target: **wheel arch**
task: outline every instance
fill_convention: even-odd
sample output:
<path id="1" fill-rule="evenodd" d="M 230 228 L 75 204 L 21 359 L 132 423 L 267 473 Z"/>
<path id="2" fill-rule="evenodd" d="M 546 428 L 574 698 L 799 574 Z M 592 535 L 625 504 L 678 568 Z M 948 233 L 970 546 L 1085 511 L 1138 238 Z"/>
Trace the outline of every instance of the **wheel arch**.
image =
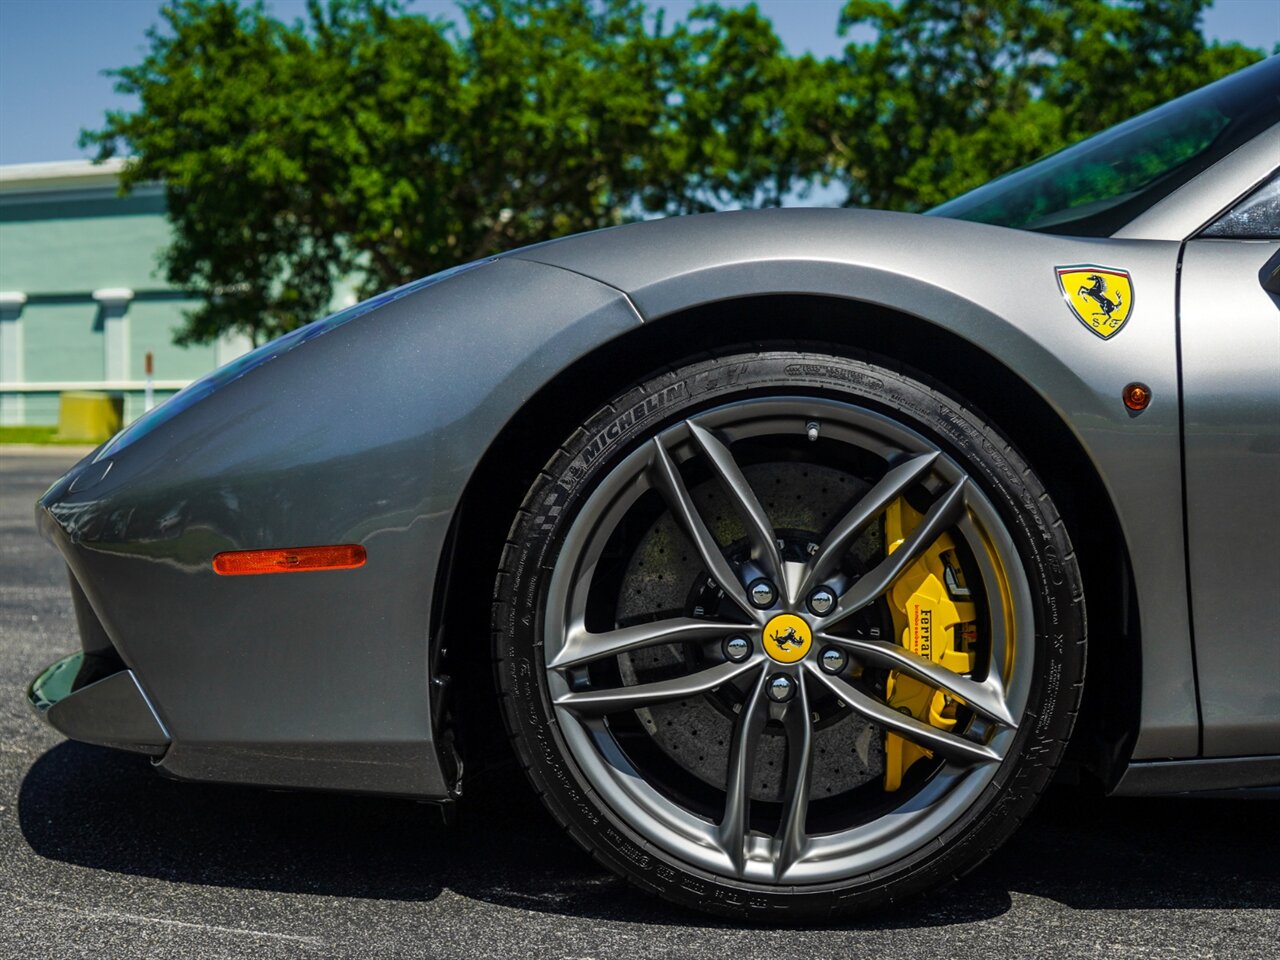
<path id="1" fill-rule="evenodd" d="M 806 294 L 764 294 L 714 301 L 680 309 L 621 334 L 563 368 L 523 405 L 493 440 L 468 481 L 452 522 L 435 588 L 431 629 L 433 676 L 446 675 L 451 694 L 439 722 L 456 726 L 469 772 L 508 759 L 493 686 L 487 631 L 484 643 L 451 641 L 467 631 L 474 609 L 488 615 L 499 554 L 530 482 L 587 413 L 609 401 L 622 387 L 676 363 L 745 346 L 762 348 L 819 347 L 854 356 L 874 354 L 943 386 L 1004 431 L 1042 479 L 1064 519 L 1080 561 L 1096 655 L 1106 655 L 1108 666 L 1088 683 L 1065 771 L 1089 769 L 1109 787 L 1123 771 L 1137 734 L 1142 680 L 1137 614 L 1129 552 L 1118 516 L 1098 471 L 1074 433 L 1044 397 L 999 358 L 937 322 L 888 307 L 849 298 Z"/>

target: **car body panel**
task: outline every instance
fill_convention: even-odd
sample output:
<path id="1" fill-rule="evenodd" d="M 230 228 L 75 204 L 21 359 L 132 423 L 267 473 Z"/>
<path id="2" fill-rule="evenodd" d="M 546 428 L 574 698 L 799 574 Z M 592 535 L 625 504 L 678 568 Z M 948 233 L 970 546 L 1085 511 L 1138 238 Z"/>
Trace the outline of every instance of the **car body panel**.
<path id="1" fill-rule="evenodd" d="M 135 675 L 174 741 L 159 766 L 178 777 L 442 797 L 447 792 L 432 740 L 427 636 L 433 585 L 452 513 L 472 468 L 511 413 L 569 357 L 640 322 L 626 300 L 610 287 L 548 267 L 507 260 L 449 278 L 321 336 L 228 384 L 117 453 L 104 479 L 71 491 L 88 460 L 42 498 L 43 528 L 58 544 L 107 634 Z M 220 550 L 358 542 L 368 548 L 368 564 L 357 570 L 256 577 L 217 577 L 209 561 Z M 475 642 L 487 643 L 487 628 L 478 628 Z"/>
<path id="2" fill-rule="evenodd" d="M 46 668 L 31 684 L 28 693 L 29 702 L 53 727 L 72 739 L 162 757 L 171 743 L 168 735 L 132 671 L 115 669 L 98 679 L 94 655 L 82 651 L 68 656 Z"/>
<path id="3" fill-rule="evenodd" d="M 39 521 L 64 554 L 94 613 L 173 741 L 159 765 L 178 777 L 444 797 L 451 789 L 433 738 L 428 624 L 450 527 L 475 467 L 503 428 L 537 392 L 602 346 L 644 325 L 696 323 L 696 306 L 766 293 L 840 297 L 923 319 L 980 347 L 1021 378 L 1063 419 L 1099 472 L 1132 558 L 1142 642 L 1141 718 L 1133 754 L 1138 759 L 1195 758 L 1200 738 L 1185 567 L 1176 323 L 1179 242 L 1172 240 L 1079 240 L 914 215 L 842 210 L 786 210 L 688 217 L 611 229 L 521 250 L 405 295 L 250 370 L 129 444 L 78 466 L 43 497 Z M 1135 298 L 1126 327 L 1104 341 L 1075 318 L 1057 286 L 1055 267 L 1091 263 L 1129 271 Z M 338 543 L 362 543 L 370 559 L 360 569 L 264 577 L 218 577 L 209 565 L 216 551 Z M 1125 410 L 1120 391 L 1134 379 L 1150 385 L 1156 399 L 1140 416 Z M 479 614 L 473 635 L 449 641 L 488 645 L 487 614 Z M 1092 635 L 1095 663 L 1120 636 Z"/>
<path id="4" fill-rule="evenodd" d="M 1196 756 L 1199 735 L 1180 523 L 1182 505 L 1175 320 L 1178 242 L 1086 240 L 1036 234 L 971 223 L 890 213 L 828 210 L 783 210 L 720 214 L 653 222 L 545 244 L 512 254 L 594 277 L 626 292 L 647 323 L 662 322 L 710 300 L 767 293 L 809 294 L 851 298 L 924 318 L 977 345 L 1026 381 L 1065 420 L 1095 465 L 1109 493 L 1132 556 L 1142 635 L 1159 648 L 1142 656 L 1141 724 L 1133 755 L 1138 758 Z M 1055 266 L 1092 263 L 1130 271 L 1135 299 L 1129 322 L 1108 341 L 1096 337 L 1070 312 L 1056 283 Z M 1138 417 L 1120 402 L 1123 387 L 1134 380 L 1150 386 L 1156 400 Z M 1105 657 L 1109 637 L 1094 637 L 1096 656 Z"/>
<path id="5" fill-rule="evenodd" d="M 1261 756 L 1239 756 L 1227 758 L 1207 758 L 1164 761 L 1142 761 L 1129 764 L 1112 791 L 1115 796 L 1194 795 L 1201 797 L 1227 794 L 1234 798 L 1244 796 L 1271 799 L 1280 798 L 1280 756 L 1272 754 Z"/>
<path id="6" fill-rule="evenodd" d="M 1183 396 L 1185 419 L 1188 566 L 1203 726 L 1203 755 L 1213 757 L 1280 753 L 1280 506 L 1280 297 L 1263 290 L 1260 278 L 1271 270 L 1280 256 L 1280 242 L 1233 240 L 1196 240 L 1186 244 L 1181 268 L 1181 315 Z"/>
<path id="7" fill-rule="evenodd" d="M 1114 234 L 1113 239 L 1184 240 L 1192 236 L 1277 170 L 1280 154 L 1280 125 L 1279 123 L 1234 151 L 1135 218 Z"/>

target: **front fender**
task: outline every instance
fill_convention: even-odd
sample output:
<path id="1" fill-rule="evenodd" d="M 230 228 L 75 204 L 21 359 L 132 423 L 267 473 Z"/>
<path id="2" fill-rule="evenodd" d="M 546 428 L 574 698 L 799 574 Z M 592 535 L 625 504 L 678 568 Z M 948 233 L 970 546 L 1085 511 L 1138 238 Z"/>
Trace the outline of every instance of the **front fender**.
<path id="1" fill-rule="evenodd" d="M 195 402 L 73 470 L 44 496 L 37 511 L 121 659 L 133 671 L 172 740 L 159 765 L 178 777 L 442 797 L 449 790 L 433 749 L 427 639 L 432 593 L 451 517 L 474 465 L 506 421 L 565 361 L 640 323 L 626 298 L 604 284 L 548 266 L 509 259 L 458 274 L 309 339 L 217 384 Z M 369 560 L 359 569 L 238 577 L 216 576 L 210 562 L 218 551 L 345 543 L 364 544 Z"/>
<path id="2" fill-rule="evenodd" d="M 1132 557 L 1143 648 L 1140 728 L 1134 758 L 1196 755 L 1199 725 L 1185 582 L 1178 402 L 1176 315 L 1177 242 L 1069 239 L 939 218 L 881 212 L 814 209 L 717 214 L 653 222 L 550 242 L 511 254 L 593 277 L 626 293 L 646 323 L 682 322 L 688 311 L 709 302 L 769 294 L 804 294 L 853 299 L 921 318 L 971 342 L 1026 381 L 1065 422 L 1092 461 L 1110 497 Z M 1100 339 L 1073 316 L 1057 286 L 1055 267 L 1074 264 L 1114 266 L 1131 272 L 1134 297 L 1129 323 L 1109 340 Z M 1120 400 L 1123 387 L 1136 380 L 1151 386 L 1156 400 L 1141 416 L 1132 416 Z"/>

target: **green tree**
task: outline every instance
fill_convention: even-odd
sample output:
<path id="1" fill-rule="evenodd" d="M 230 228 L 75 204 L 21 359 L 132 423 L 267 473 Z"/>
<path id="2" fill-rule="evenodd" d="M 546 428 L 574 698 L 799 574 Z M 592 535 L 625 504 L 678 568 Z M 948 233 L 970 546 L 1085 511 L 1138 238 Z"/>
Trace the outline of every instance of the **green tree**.
<path id="1" fill-rule="evenodd" d="M 238 0 L 175 0 L 163 9 L 164 26 L 149 33 L 150 51 L 140 64 L 115 71 L 118 89 L 140 98 L 138 111 L 110 113 L 103 129 L 81 135 L 105 157 L 121 151 L 133 155 L 122 185 L 163 180 L 176 236 L 162 263 L 171 282 L 205 297 L 180 339 L 204 342 L 234 328 L 261 340 L 321 316 L 341 278 L 355 276 L 365 294 L 471 259 L 572 232 L 616 224 L 647 212 L 677 213 L 735 203 L 772 202 L 818 173 L 823 156 L 789 144 L 774 158 L 772 144 L 788 144 L 788 59 L 769 24 L 754 8 L 726 11 L 710 5 L 670 31 L 637 0 L 464 0 L 465 29 L 405 12 L 388 0 L 311 0 L 306 21 L 287 25 Z"/>
<path id="2" fill-rule="evenodd" d="M 665 112 L 658 138 L 639 187 L 646 211 L 670 214 L 698 213 L 728 208 L 779 206 L 792 191 L 804 187 L 826 170 L 829 151 L 826 139 L 809 121 L 831 95 L 829 70 L 810 55 L 789 57 L 771 25 L 754 4 L 734 9 L 708 3 L 692 10 L 687 21 L 675 27 L 666 53 L 671 75 L 666 85 L 671 108 Z"/>
<path id="3" fill-rule="evenodd" d="M 849 186 L 848 205 L 920 210 L 941 202 L 999 175 L 1256 61 L 1262 53 L 1236 44 L 1209 44 L 1202 35 L 1201 18 L 1209 0 L 851 0 L 843 8 L 839 29 L 870 28 L 875 38 L 846 46 L 831 111 L 816 120 L 835 148 L 836 177 Z"/>

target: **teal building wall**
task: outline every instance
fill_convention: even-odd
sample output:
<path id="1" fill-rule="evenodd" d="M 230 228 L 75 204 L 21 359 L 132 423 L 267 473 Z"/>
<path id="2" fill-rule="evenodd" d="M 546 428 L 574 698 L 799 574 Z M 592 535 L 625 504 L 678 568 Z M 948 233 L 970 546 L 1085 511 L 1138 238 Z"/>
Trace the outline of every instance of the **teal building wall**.
<path id="1" fill-rule="evenodd" d="M 226 337 L 214 344 L 180 348 L 173 344 L 174 333 L 194 301 L 166 284 L 157 258 L 170 239 L 161 186 L 144 186 L 125 198 L 118 196 L 119 161 L 97 167 L 85 161 L 0 167 L 0 425 L 55 424 L 61 390 L 98 389 L 124 395 L 126 422 L 143 412 L 145 354 L 153 354 L 156 402 L 251 347 L 243 337 Z"/>

